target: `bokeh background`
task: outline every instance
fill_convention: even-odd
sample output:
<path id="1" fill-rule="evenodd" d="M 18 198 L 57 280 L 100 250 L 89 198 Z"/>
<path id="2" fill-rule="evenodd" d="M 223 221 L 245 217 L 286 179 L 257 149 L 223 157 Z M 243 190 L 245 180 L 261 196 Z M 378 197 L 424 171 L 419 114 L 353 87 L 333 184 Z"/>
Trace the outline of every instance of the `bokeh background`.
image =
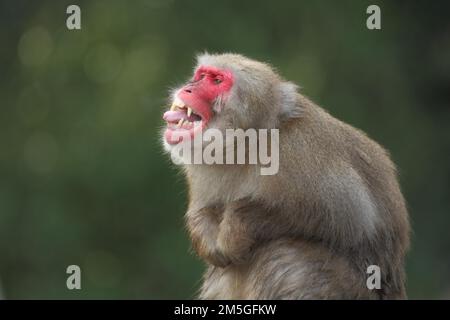
<path id="1" fill-rule="evenodd" d="M 179 84 L 189 77 L 196 53 L 233 51 L 272 63 L 287 78 L 301 85 L 303 92 L 339 118 L 363 130 L 390 150 L 399 168 L 401 184 L 409 206 L 414 233 L 407 265 L 409 298 L 450 298 L 450 26 L 448 1 L 223 1 L 179 1 L 157 0 L 135 1 L 2 1 L 0 5 L 0 279 L 3 296 L 7 298 L 124 298 L 131 299 L 194 298 L 204 265 L 189 251 L 189 242 L 183 226 L 186 195 L 183 178 L 161 150 L 158 133 L 168 88 Z M 82 31 L 69 31 L 66 27 L 66 6 L 78 3 L 82 12 Z M 377 3 L 382 9 L 382 31 L 371 31 L 366 28 L 366 7 Z M 66 266 L 78 264 L 82 271 L 82 290 L 69 291 L 66 287 Z"/>

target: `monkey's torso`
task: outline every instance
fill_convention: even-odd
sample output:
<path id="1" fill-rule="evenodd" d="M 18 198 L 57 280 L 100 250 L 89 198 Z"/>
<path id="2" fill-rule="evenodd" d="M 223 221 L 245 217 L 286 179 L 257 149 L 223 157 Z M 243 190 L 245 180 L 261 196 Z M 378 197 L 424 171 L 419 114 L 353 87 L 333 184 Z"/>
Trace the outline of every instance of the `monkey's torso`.
<path id="1" fill-rule="evenodd" d="M 210 266 L 205 274 L 200 297 L 208 299 L 306 299 L 405 298 L 403 261 L 408 245 L 409 228 L 406 208 L 397 181 L 395 169 L 385 150 L 359 131 L 339 121 L 299 94 L 299 101 L 304 109 L 301 117 L 287 121 L 280 126 L 280 165 L 278 175 L 260 176 L 257 166 L 220 166 L 194 165 L 185 167 L 189 184 L 190 202 L 186 220 L 195 250 Z M 381 289 L 369 290 L 366 285 L 367 269 L 371 265 L 378 265 L 381 271 Z"/>

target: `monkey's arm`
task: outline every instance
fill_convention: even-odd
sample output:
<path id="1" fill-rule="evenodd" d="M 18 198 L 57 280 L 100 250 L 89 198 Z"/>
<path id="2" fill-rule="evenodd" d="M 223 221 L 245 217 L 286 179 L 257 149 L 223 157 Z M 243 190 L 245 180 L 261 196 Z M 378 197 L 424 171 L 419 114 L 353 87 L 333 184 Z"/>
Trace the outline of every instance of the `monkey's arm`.
<path id="1" fill-rule="evenodd" d="M 224 206 L 216 206 L 206 207 L 199 210 L 189 210 L 187 214 L 187 224 L 194 248 L 198 255 L 210 263 L 216 266 L 223 267 L 230 263 L 239 264 L 247 261 L 255 244 L 277 238 L 289 232 L 289 224 L 287 220 L 282 218 L 277 210 L 269 209 L 259 202 L 246 198 L 239 199 Z"/>
<path id="2" fill-rule="evenodd" d="M 247 198 L 243 198 L 223 206 L 207 207 L 197 211 L 188 211 L 188 226 L 194 248 L 199 256 L 215 266 L 223 267 L 231 263 L 236 264 L 245 263 L 251 256 L 252 250 L 256 244 L 278 238 L 291 232 L 290 224 L 286 218 L 282 218 L 278 210 L 271 209 L 256 201 Z"/>
<path id="3" fill-rule="evenodd" d="M 282 217 L 280 211 L 270 208 L 259 202 L 248 198 L 242 198 L 242 199 L 226 204 L 222 220 L 219 226 L 219 232 L 217 238 L 217 248 L 220 253 L 235 264 L 245 263 L 251 256 L 252 250 L 256 245 L 269 240 L 276 239 L 288 234 L 290 231 L 290 224 L 287 218 Z"/>
<path id="4" fill-rule="evenodd" d="M 214 206 L 210 206 L 199 209 L 191 208 L 188 211 L 186 215 L 187 228 L 190 236 L 193 248 L 200 257 L 215 266 L 224 267 L 230 263 L 230 260 L 224 256 L 217 246 L 217 239 L 219 231 L 219 226 L 223 216 L 223 206 L 219 205 Z"/>

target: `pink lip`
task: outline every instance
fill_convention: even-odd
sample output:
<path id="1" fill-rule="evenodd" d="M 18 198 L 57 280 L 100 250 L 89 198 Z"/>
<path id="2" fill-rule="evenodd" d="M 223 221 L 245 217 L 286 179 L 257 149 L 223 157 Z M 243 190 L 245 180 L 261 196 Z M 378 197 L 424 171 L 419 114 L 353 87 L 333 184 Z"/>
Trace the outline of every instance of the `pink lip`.
<path id="1" fill-rule="evenodd" d="M 201 124 L 195 125 L 195 121 L 199 121 L 197 116 L 192 115 L 188 117 L 187 113 L 179 110 L 174 111 L 166 111 L 163 116 L 163 118 L 167 123 L 167 127 L 164 134 L 165 139 L 168 143 L 172 145 L 180 143 L 182 141 L 192 140 L 195 135 L 202 131 L 206 124 L 206 122 L 202 116 Z M 182 119 L 187 120 L 181 127 L 178 127 L 178 122 Z"/>
<path id="2" fill-rule="evenodd" d="M 192 129 L 187 130 L 187 129 L 180 128 L 174 129 L 167 127 L 164 133 L 164 137 L 167 142 L 172 145 L 174 145 L 184 141 L 193 140 L 194 136 L 203 131 L 204 127 L 205 127 L 203 123 L 202 124 L 192 128 Z"/>

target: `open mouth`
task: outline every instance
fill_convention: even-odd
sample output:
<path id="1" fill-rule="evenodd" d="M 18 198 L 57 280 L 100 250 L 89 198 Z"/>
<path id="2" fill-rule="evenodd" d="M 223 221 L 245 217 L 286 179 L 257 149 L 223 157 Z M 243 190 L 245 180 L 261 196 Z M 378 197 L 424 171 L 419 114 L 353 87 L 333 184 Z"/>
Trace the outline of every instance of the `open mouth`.
<path id="1" fill-rule="evenodd" d="M 188 106 L 180 99 L 176 97 L 169 111 L 164 113 L 163 118 L 167 122 L 167 127 L 164 135 L 166 140 L 170 144 L 176 144 L 186 139 L 192 139 L 197 132 L 201 131 L 206 124 L 201 115 L 197 113 L 192 107 Z"/>

